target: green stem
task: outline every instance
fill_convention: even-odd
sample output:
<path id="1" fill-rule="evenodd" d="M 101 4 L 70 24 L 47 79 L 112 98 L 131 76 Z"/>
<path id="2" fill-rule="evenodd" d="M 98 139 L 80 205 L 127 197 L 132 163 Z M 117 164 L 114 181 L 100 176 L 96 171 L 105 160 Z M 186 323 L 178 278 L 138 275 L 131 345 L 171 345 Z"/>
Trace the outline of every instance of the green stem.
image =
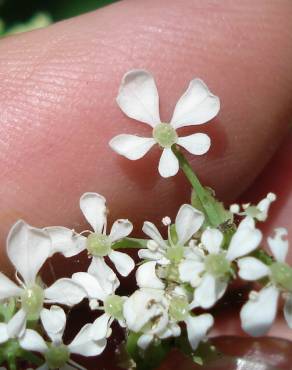
<path id="1" fill-rule="evenodd" d="M 121 248 L 136 249 L 147 248 L 147 244 L 148 240 L 144 239 L 134 238 L 130 238 L 126 237 L 128 238 L 123 238 L 123 239 L 113 244 L 112 248 L 115 249 L 123 249 Z"/>

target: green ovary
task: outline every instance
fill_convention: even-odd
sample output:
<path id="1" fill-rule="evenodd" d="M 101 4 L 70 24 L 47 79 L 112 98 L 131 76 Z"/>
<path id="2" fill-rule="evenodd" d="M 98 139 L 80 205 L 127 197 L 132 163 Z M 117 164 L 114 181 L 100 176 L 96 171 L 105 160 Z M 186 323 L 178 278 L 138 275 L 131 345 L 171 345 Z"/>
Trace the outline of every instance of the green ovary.
<path id="1" fill-rule="evenodd" d="M 66 345 L 62 344 L 61 344 L 57 346 L 51 345 L 47 352 L 45 353 L 45 357 L 47 365 L 48 365 L 49 369 L 58 369 L 66 365 L 66 364 L 70 357 L 70 354 L 68 349 Z"/>
<path id="2" fill-rule="evenodd" d="M 173 297 L 171 300 L 169 308 L 169 313 L 172 318 L 176 321 L 181 321 L 185 320 L 189 313 L 188 304 L 187 300 L 185 297 L 181 297 L 177 296 L 179 297 Z"/>
<path id="3" fill-rule="evenodd" d="M 270 267 L 271 273 L 271 280 L 277 285 L 291 292 L 292 290 L 292 268 L 288 265 L 287 264 L 278 262 L 274 262 Z"/>
<path id="4" fill-rule="evenodd" d="M 170 124 L 164 123 L 159 123 L 154 127 L 153 132 L 153 137 L 160 146 L 164 148 L 169 148 L 174 144 L 176 143 L 178 138 L 177 134 L 175 130 Z"/>
<path id="5" fill-rule="evenodd" d="M 30 320 L 35 320 L 39 318 L 39 316 L 40 312 L 43 307 L 44 298 L 44 294 L 43 289 L 39 286 L 35 284 L 35 285 L 32 286 L 25 289 L 21 297 L 21 303 L 23 310 L 27 313 L 29 321 Z"/>
<path id="6" fill-rule="evenodd" d="M 93 233 L 88 236 L 87 241 L 87 249 L 90 254 L 97 257 L 101 257 L 105 256 L 109 254 L 111 250 L 111 242 L 108 236 L 100 234 L 94 233 Z"/>
<path id="7" fill-rule="evenodd" d="M 206 257 L 205 262 L 205 267 L 206 271 L 215 277 L 219 278 L 224 276 L 227 275 L 230 270 L 230 262 L 226 259 L 224 255 L 220 254 L 211 254 Z"/>
<path id="8" fill-rule="evenodd" d="M 122 297 L 115 295 L 109 295 L 104 302 L 104 308 L 106 313 L 118 320 L 124 319 L 123 318 L 123 301 Z"/>

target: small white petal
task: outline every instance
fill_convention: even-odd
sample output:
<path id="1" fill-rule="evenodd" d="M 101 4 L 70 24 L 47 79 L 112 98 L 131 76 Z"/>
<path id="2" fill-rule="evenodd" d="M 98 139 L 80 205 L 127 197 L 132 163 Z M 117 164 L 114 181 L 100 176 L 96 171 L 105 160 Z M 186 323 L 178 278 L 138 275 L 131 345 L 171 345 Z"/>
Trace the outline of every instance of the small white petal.
<path id="1" fill-rule="evenodd" d="M 146 350 L 152 341 L 154 337 L 153 336 L 153 335 L 148 334 L 144 334 L 140 336 L 137 342 L 137 345 L 144 350 Z"/>
<path id="2" fill-rule="evenodd" d="M 95 341 L 100 341 L 98 340 L 106 339 L 108 334 L 109 324 L 111 317 L 109 314 L 105 313 L 104 313 L 95 320 L 92 325 L 90 334 L 92 339 Z"/>
<path id="3" fill-rule="evenodd" d="M 82 327 L 82 328 L 73 340 L 68 346 L 70 352 L 75 354 L 79 354 L 83 356 L 96 356 L 103 352 L 105 348 L 107 343 L 106 339 L 99 341 L 95 341 L 91 340 L 91 332 L 92 324 L 86 324 L 86 325 Z"/>
<path id="4" fill-rule="evenodd" d="M 112 150 L 128 159 L 133 160 L 137 160 L 143 157 L 152 147 L 156 143 L 153 138 L 147 138 L 141 137 L 134 135 L 125 134 L 121 134 L 116 136 L 110 140 L 109 144 Z"/>
<path id="5" fill-rule="evenodd" d="M 179 264 L 179 275 L 182 282 L 189 282 L 193 287 L 197 287 L 197 283 L 200 279 L 200 275 L 204 270 L 204 263 L 192 260 L 190 260 L 186 259 Z"/>
<path id="6" fill-rule="evenodd" d="M 49 234 L 52 243 L 51 246 L 51 251 L 50 256 L 56 253 L 60 253 L 67 257 L 71 257 L 76 255 L 82 252 L 86 247 L 86 239 L 84 236 L 75 234 L 73 230 L 64 227 L 57 226 L 49 227 L 43 229 Z"/>
<path id="7" fill-rule="evenodd" d="M 67 278 L 61 278 L 51 285 L 50 287 L 45 289 L 44 292 L 46 301 L 53 303 L 57 303 L 69 306 L 73 306 L 77 304 L 83 300 L 86 296 L 86 291 L 78 284 L 71 279 Z"/>
<path id="8" fill-rule="evenodd" d="M 106 201 L 104 197 L 97 193 L 87 192 L 82 195 L 80 199 L 80 208 L 86 219 L 96 233 L 102 233 L 106 220 Z"/>
<path id="9" fill-rule="evenodd" d="M 195 289 L 194 295 L 194 299 L 201 307 L 206 309 L 211 307 L 221 298 L 225 291 L 227 287 L 227 283 L 219 280 L 206 272 L 204 276 L 203 276 L 201 284 Z"/>
<path id="10" fill-rule="evenodd" d="M 265 264 L 259 260 L 253 257 L 245 257 L 240 259 L 239 259 L 237 263 L 238 263 L 239 270 L 238 274 L 242 279 L 250 281 L 254 281 L 262 278 L 268 275 L 269 275 L 270 271 L 269 267 Z"/>
<path id="11" fill-rule="evenodd" d="M 135 262 L 134 261 L 130 256 L 125 253 L 120 252 L 112 250 L 108 256 L 115 266 L 118 272 L 123 276 L 128 276 L 135 266 Z"/>
<path id="12" fill-rule="evenodd" d="M 7 342 L 9 339 L 9 337 L 7 329 L 7 324 L 1 322 L 0 325 L 0 344 Z"/>
<path id="13" fill-rule="evenodd" d="M 186 150 L 192 154 L 197 155 L 202 155 L 208 152 L 209 148 L 210 150 L 211 142 L 210 138 L 207 134 L 201 133 L 197 133 L 184 137 L 179 137 L 177 143 L 181 146 L 185 148 Z"/>
<path id="14" fill-rule="evenodd" d="M 79 273 L 74 273 L 72 276 L 72 280 L 79 284 L 86 291 L 88 299 L 92 299 L 105 300 L 108 294 L 107 292 L 103 290 L 97 278 L 93 275 L 88 273 L 82 272 L 77 272 Z"/>
<path id="15" fill-rule="evenodd" d="M 166 243 L 162 237 L 156 226 L 152 223 L 148 221 L 145 221 L 143 225 L 142 230 L 148 237 L 155 241 L 158 245 L 164 249 L 168 248 Z"/>
<path id="16" fill-rule="evenodd" d="M 158 261 L 162 259 L 164 256 L 165 255 L 158 251 L 152 251 L 148 249 L 139 249 L 138 251 L 138 255 L 140 259 L 145 259 Z"/>
<path id="17" fill-rule="evenodd" d="M 10 320 L 7 325 L 7 331 L 10 338 L 17 338 L 21 337 L 24 333 L 26 326 L 26 316 L 27 318 L 25 311 L 21 308 Z"/>
<path id="18" fill-rule="evenodd" d="M 202 80 L 198 79 L 193 79 L 190 83 L 188 88 L 179 100 L 176 105 L 171 121 L 172 127 L 177 128 L 192 125 L 196 125 L 205 123 L 209 121 L 215 117 L 218 113 L 220 109 L 220 103 L 219 98 L 211 93 L 206 85 Z"/>
<path id="19" fill-rule="evenodd" d="M 46 352 L 48 348 L 46 343 L 39 333 L 33 330 L 29 329 L 27 329 L 22 337 L 19 339 L 19 343 L 22 348 L 28 351 L 33 351 L 41 353 L 45 353 Z"/>
<path id="20" fill-rule="evenodd" d="M 7 239 L 7 251 L 9 258 L 18 272 L 20 273 L 27 285 L 33 283 L 35 280 L 36 276 L 44 263 L 49 256 L 51 249 L 51 241 L 49 235 L 44 231 L 30 226 L 21 220 L 14 224 L 9 233 Z"/>
<path id="21" fill-rule="evenodd" d="M 218 254 L 223 240 L 223 235 L 218 229 L 208 228 L 202 234 L 201 240 L 203 244 L 209 253 L 214 254 Z"/>
<path id="22" fill-rule="evenodd" d="M 46 332 L 51 339 L 53 343 L 60 343 L 62 340 L 63 335 L 66 323 L 66 316 L 64 310 L 60 307 L 54 305 L 47 309 L 42 309 L 40 316 L 42 324 Z"/>
<path id="23" fill-rule="evenodd" d="M 287 239 L 283 239 L 289 234 L 285 228 L 276 228 L 275 231 L 275 235 L 273 238 L 269 236 L 268 241 L 269 247 L 273 254 L 275 258 L 278 262 L 284 262 L 288 253 L 289 243 Z"/>
<path id="24" fill-rule="evenodd" d="M 129 220 L 125 219 L 120 219 L 115 221 L 111 229 L 110 234 L 109 236 L 112 242 L 115 242 L 121 239 L 126 237 L 131 233 L 133 229 L 133 225 L 132 224 Z"/>
<path id="25" fill-rule="evenodd" d="M 201 227 L 204 221 L 204 215 L 199 211 L 190 205 L 184 203 L 180 208 L 176 217 L 175 226 L 178 238 L 178 244 L 183 246 Z"/>
<path id="26" fill-rule="evenodd" d="M 285 301 L 284 310 L 284 316 L 288 325 L 291 330 L 292 328 L 292 294 L 290 293 L 289 295 L 288 293 Z"/>
<path id="27" fill-rule="evenodd" d="M 12 281 L 1 272 L 0 273 L 0 300 L 12 297 L 17 297 L 21 295 L 23 290 L 19 287 Z"/>
<path id="28" fill-rule="evenodd" d="M 106 294 L 107 295 L 113 294 L 117 288 L 120 284 L 118 279 L 116 275 L 113 271 L 105 262 L 103 258 L 100 258 L 94 257 L 88 269 L 88 273 L 92 275 L 96 278 L 102 289 Z"/>
<path id="29" fill-rule="evenodd" d="M 140 266 L 138 268 L 136 272 L 136 277 L 137 285 L 141 288 L 148 288 L 163 289 L 164 287 L 164 283 L 157 277 L 156 272 L 156 262 L 154 261 L 151 261 L 144 263 Z"/>
<path id="30" fill-rule="evenodd" d="M 189 315 L 185 321 L 187 329 L 188 338 L 192 348 L 194 350 L 196 349 L 200 342 L 206 338 L 207 333 L 213 325 L 214 321 L 213 316 L 209 314 L 204 314 L 197 316 L 193 316 Z"/>
<path id="31" fill-rule="evenodd" d="M 117 102 L 122 111 L 129 117 L 148 124 L 153 127 L 158 123 L 160 123 L 159 110 L 159 98 L 155 82 L 152 75 L 148 72 L 144 70 L 132 70 L 124 75 L 122 80 L 117 99 Z"/>
<path id="32" fill-rule="evenodd" d="M 178 160 L 175 155 L 172 151 L 171 148 L 164 148 L 161 155 L 158 168 L 159 172 L 162 177 L 167 178 L 176 175 L 179 169 L 179 164 Z"/>
<path id="33" fill-rule="evenodd" d="M 268 331 L 276 317 L 278 297 L 279 297 L 279 292 L 275 286 L 271 285 L 271 286 L 264 288 L 258 293 L 257 298 L 253 300 L 249 300 L 242 308 L 240 313 L 241 323 L 243 330 L 247 333 L 252 336 L 262 336 Z"/>
<path id="34" fill-rule="evenodd" d="M 255 228 L 253 219 L 247 216 L 240 224 L 237 230 L 233 236 L 227 251 L 226 258 L 231 261 L 239 257 L 241 257 L 251 252 L 256 249 L 259 245 L 262 239 L 262 235 L 261 231 Z"/>

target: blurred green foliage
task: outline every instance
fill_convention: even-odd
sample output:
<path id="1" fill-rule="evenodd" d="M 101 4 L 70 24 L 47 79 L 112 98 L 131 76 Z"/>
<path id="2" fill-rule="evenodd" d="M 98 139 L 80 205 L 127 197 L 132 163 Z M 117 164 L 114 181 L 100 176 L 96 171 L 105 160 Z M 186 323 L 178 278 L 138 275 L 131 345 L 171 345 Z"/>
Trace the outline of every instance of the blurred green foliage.
<path id="1" fill-rule="evenodd" d="M 18 32 L 22 32 L 46 26 L 51 23 L 60 20 L 72 17 L 98 8 L 117 1 L 118 0 L 0 0 L 0 36 Z"/>

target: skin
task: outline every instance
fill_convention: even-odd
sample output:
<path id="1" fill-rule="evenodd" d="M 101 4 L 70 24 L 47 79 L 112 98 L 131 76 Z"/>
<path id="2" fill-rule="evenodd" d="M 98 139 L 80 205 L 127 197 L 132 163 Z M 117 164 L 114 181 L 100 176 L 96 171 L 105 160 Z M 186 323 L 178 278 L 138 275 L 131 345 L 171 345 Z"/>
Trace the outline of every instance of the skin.
<path id="1" fill-rule="evenodd" d="M 0 43 L 0 167 L 1 174 L 0 203 L 0 237 L 3 250 L 0 261 L 3 272 L 11 272 L 4 250 L 7 231 L 19 217 L 36 226 L 62 225 L 81 230 L 85 225 L 78 204 L 80 195 L 87 191 L 95 191 L 106 196 L 111 211 L 109 219 L 128 218 L 137 226 L 133 235 L 139 235 L 142 222 L 148 220 L 159 223 L 163 216 L 169 215 L 173 220 L 180 204 L 189 200 L 189 186 L 182 174 L 167 180 L 160 178 L 157 169 L 159 150 L 154 148 L 144 159 L 133 162 L 118 156 L 109 149 L 108 142 L 115 134 L 129 133 L 149 136 L 151 132 L 148 126 L 126 118 L 116 105 L 115 99 L 122 75 L 132 68 L 147 68 L 155 76 L 160 94 L 161 119 L 168 122 L 176 102 L 192 78 L 201 77 L 221 100 L 221 112 L 210 124 L 188 128 L 187 133 L 204 132 L 209 134 L 213 142 L 211 149 L 206 156 L 189 157 L 193 167 L 203 183 L 215 189 L 218 197 L 229 203 L 237 199 L 258 201 L 269 191 L 276 191 L 279 199 L 264 230 L 267 235 L 276 226 L 291 227 L 288 221 L 292 213 L 291 180 L 292 136 L 289 132 L 292 110 L 292 34 L 288 31 L 292 21 L 292 3 L 288 0 L 279 2 L 263 0 L 225 1 L 125 0 L 106 8 L 35 31 L 2 39 Z M 287 336 L 288 330 L 276 329 L 272 334 Z M 230 326 L 231 333 L 238 332 L 237 322 Z"/>

